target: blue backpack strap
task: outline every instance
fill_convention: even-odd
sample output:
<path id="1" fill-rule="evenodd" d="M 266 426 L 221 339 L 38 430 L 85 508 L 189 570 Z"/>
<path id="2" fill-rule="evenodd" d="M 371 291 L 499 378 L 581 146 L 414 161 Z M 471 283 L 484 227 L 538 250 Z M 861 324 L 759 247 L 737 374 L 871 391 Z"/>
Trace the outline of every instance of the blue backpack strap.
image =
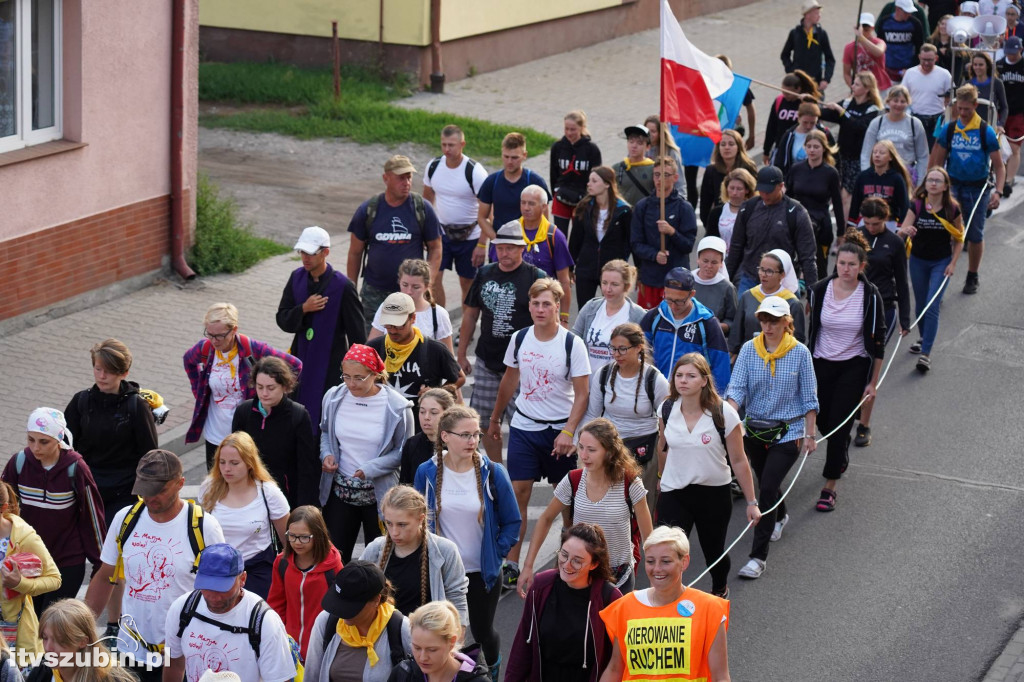
<path id="1" fill-rule="evenodd" d="M 518 354 L 524 339 L 530 328 L 529 326 L 516 332 L 513 339 L 514 346 L 513 347 L 513 359 L 518 365 Z"/>
<path id="2" fill-rule="evenodd" d="M 24 448 L 17 453 L 16 458 L 16 472 L 20 477 L 25 461 L 26 454 Z"/>

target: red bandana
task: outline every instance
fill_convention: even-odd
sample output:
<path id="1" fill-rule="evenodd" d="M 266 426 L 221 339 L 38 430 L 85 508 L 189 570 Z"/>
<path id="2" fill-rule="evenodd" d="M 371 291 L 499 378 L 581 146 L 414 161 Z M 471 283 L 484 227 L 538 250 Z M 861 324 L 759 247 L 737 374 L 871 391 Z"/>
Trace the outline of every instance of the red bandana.
<path id="1" fill-rule="evenodd" d="M 360 363 L 373 373 L 378 374 L 384 371 L 385 367 L 383 361 L 375 350 L 367 345 L 359 344 L 353 344 L 343 358 L 343 362 L 352 361 Z"/>

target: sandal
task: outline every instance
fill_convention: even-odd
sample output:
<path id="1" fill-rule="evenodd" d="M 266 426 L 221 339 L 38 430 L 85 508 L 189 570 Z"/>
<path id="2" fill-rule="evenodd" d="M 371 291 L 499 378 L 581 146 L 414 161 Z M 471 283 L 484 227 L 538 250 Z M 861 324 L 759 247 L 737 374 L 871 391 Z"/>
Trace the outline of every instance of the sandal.
<path id="1" fill-rule="evenodd" d="M 930 357 L 927 355 L 921 355 L 916 364 L 916 370 L 923 374 L 927 373 L 930 369 Z"/>
<path id="2" fill-rule="evenodd" d="M 909 348 L 909 352 L 912 354 L 920 354 L 922 350 L 922 340 L 919 340 L 913 343 Z"/>
<path id="3" fill-rule="evenodd" d="M 836 501 L 836 495 L 835 491 L 827 489 L 822 489 L 820 497 L 816 504 L 816 510 L 820 512 L 830 512 L 835 509 Z"/>

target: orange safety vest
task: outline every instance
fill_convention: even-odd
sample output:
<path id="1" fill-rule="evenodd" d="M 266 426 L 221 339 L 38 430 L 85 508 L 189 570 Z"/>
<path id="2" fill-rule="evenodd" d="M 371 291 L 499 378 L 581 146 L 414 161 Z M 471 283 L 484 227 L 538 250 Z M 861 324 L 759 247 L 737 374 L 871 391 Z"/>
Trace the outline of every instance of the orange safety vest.
<path id="1" fill-rule="evenodd" d="M 684 680 L 705 681 L 709 679 L 708 655 L 720 625 L 724 622 L 728 628 L 729 602 L 699 590 L 686 588 L 677 602 L 661 607 L 646 606 L 638 600 L 635 591 L 613 602 L 600 613 L 611 641 L 617 642 L 623 665 L 623 680 Z"/>

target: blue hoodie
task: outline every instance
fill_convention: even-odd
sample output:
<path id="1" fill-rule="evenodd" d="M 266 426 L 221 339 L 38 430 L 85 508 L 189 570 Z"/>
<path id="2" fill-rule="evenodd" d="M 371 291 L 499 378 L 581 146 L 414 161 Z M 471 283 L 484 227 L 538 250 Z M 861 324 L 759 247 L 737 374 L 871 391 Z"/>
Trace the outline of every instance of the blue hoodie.
<path id="1" fill-rule="evenodd" d="M 731 376 L 730 357 L 726 340 L 719 323 L 712 312 L 693 297 L 693 306 L 687 317 L 680 321 L 675 320 L 667 303 L 663 301 L 658 307 L 648 311 L 640 323 L 648 342 L 653 350 L 654 363 L 662 373 L 672 381 L 672 370 L 675 363 L 682 355 L 691 352 L 701 353 L 709 362 L 718 393 L 724 394 Z"/>
<path id="2" fill-rule="evenodd" d="M 481 549 L 481 576 L 489 592 L 494 587 L 500 577 L 503 559 L 518 540 L 522 520 L 509 476 L 504 466 L 492 462 L 484 455 L 481 459 L 481 476 L 484 493 L 484 530 Z M 414 480 L 414 487 L 426 497 L 429 532 L 436 533 L 435 515 L 436 511 L 435 483 L 437 478 L 437 454 L 418 467 Z"/>

